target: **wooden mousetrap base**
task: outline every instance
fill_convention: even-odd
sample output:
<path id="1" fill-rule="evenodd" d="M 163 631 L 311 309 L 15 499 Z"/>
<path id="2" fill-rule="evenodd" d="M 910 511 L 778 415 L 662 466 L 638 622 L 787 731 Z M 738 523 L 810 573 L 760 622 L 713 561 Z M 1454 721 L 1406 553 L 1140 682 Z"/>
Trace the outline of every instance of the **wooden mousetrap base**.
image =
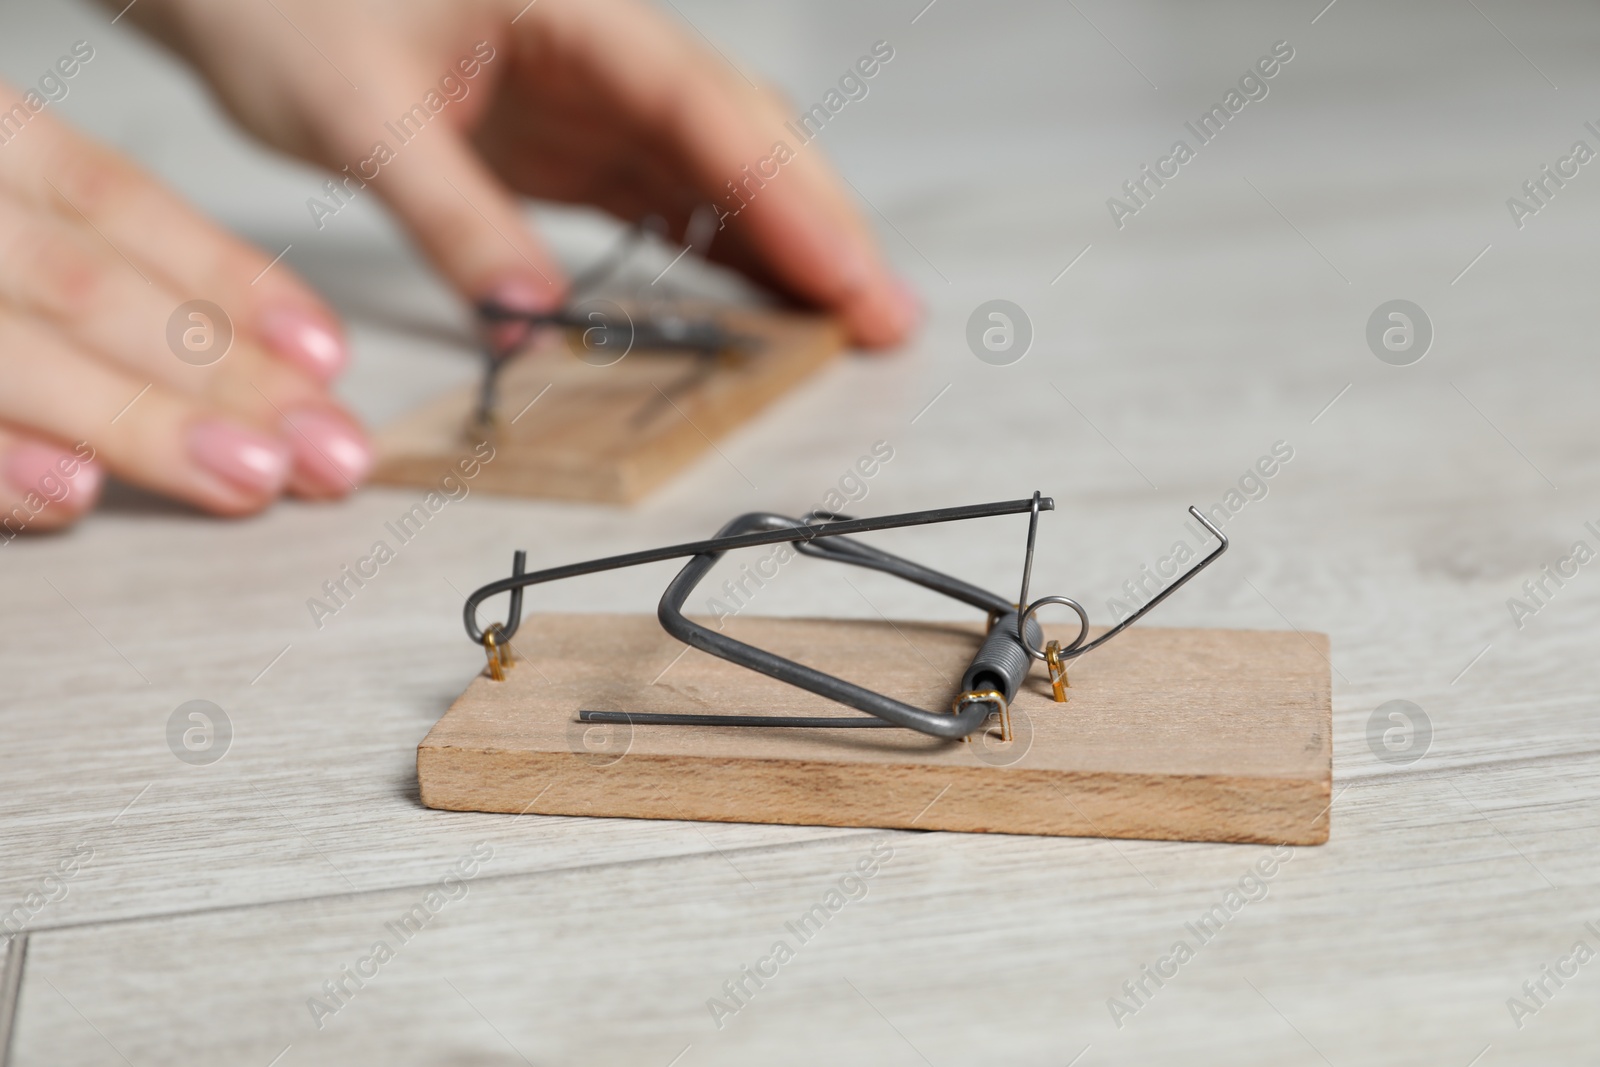
<path id="1" fill-rule="evenodd" d="M 599 367 L 576 357 L 562 334 L 553 331 L 542 344 L 513 357 L 500 379 L 496 429 L 488 437 L 496 452 L 474 480 L 474 488 L 519 496 L 619 503 L 636 500 L 708 451 L 720 440 L 837 356 L 844 342 L 839 326 L 823 317 L 727 307 L 716 315 L 730 330 L 759 340 L 753 352 L 704 358 L 691 353 L 633 350 L 615 364 Z M 446 396 L 386 427 L 377 437 L 378 461 L 372 479 L 376 483 L 432 488 L 487 436 L 473 423 L 477 385 Z"/>
<path id="2" fill-rule="evenodd" d="M 1013 705 L 1014 740 L 1006 745 L 992 732 L 970 743 L 942 741 L 904 729 L 806 729 L 585 724 L 577 721 L 578 710 L 856 716 L 860 713 L 678 643 L 649 615 L 530 615 L 512 643 L 521 659 L 499 683 L 480 673 L 419 745 L 417 766 L 423 804 L 452 810 L 1235 842 L 1321 844 L 1328 837 L 1331 782 L 1331 688 L 1326 636 L 1290 632 L 1133 628 L 1071 667 L 1071 701 L 1054 704 L 1042 668 L 1035 668 Z M 978 624 L 743 618 L 725 623 L 729 635 L 925 708 L 947 708 L 983 633 Z"/>

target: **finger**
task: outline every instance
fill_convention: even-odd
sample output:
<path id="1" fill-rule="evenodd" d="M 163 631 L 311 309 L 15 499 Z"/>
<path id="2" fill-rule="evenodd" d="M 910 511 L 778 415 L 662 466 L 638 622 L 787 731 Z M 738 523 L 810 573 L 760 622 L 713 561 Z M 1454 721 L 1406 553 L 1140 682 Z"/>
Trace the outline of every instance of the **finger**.
<path id="1" fill-rule="evenodd" d="M 756 89 L 707 49 L 690 40 L 659 13 L 598 1 L 566 12 L 572 21 L 588 20 L 569 36 L 590 42 L 584 47 L 569 46 L 558 57 L 581 68 L 585 83 L 602 88 L 618 115 L 637 117 L 637 128 L 623 132 L 633 136 L 635 153 L 669 159 L 698 198 L 723 207 L 721 241 L 736 235 L 784 290 L 839 314 L 858 343 L 879 347 L 906 337 L 920 315 L 916 299 L 889 271 L 865 222 L 814 144 L 802 144 L 784 127 L 783 112 L 769 95 Z M 509 100 L 491 116 L 491 122 L 523 126 L 548 120 L 515 111 L 521 102 Z M 781 142 L 787 147 L 782 161 L 774 161 L 775 146 Z"/>
<path id="2" fill-rule="evenodd" d="M 73 340 L 143 376 L 184 392 L 213 397 L 256 422 L 272 422 L 269 401 L 291 406 L 325 395 L 322 387 L 298 370 L 272 359 L 250 339 L 234 337 L 233 317 L 221 306 L 184 308 L 187 302 L 160 280 L 141 274 L 86 227 L 0 196 L 0 296 L 17 307 L 49 319 Z"/>
<path id="3" fill-rule="evenodd" d="M 787 131 L 778 137 L 760 101 L 738 108 L 719 76 L 704 75 L 686 80 L 683 100 L 667 130 L 706 197 L 719 207 L 719 226 L 738 235 L 785 288 L 838 314 L 858 344 L 882 348 L 902 341 L 915 326 L 920 311 L 914 295 L 888 269 L 867 226 L 813 145 L 794 146 Z"/>
<path id="4" fill-rule="evenodd" d="M 49 319 L 70 340 L 141 378 L 213 403 L 266 433 L 285 433 L 295 459 L 293 486 L 298 495 L 322 498 L 347 495 L 371 468 L 371 449 L 355 421 L 306 372 L 271 356 L 251 339 L 233 339 L 228 313 L 216 306 L 198 307 L 182 301 L 158 282 L 146 282 L 86 230 L 51 215 L 23 211 L 12 201 L 0 196 L 0 294 L 17 307 Z"/>
<path id="5" fill-rule="evenodd" d="M 42 322 L 12 313 L 0 313 L 0 376 L 7 384 L 0 392 L 0 423 L 58 441 L 86 442 L 108 471 L 132 483 L 221 514 L 240 515 L 259 510 L 280 494 L 290 474 L 291 454 L 284 440 L 228 416 L 209 404 L 155 384 L 143 382 L 83 351 Z"/>
<path id="6" fill-rule="evenodd" d="M 87 223 L 134 271 L 188 297 L 204 296 L 230 309 L 238 331 L 326 383 L 348 363 L 348 350 L 334 313 L 283 263 L 237 239 L 195 213 L 180 198 L 120 155 L 83 137 L 44 113 L 29 124 L 27 141 L 10 145 L 0 156 L 0 185 L 76 224 Z"/>
<path id="7" fill-rule="evenodd" d="M 566 285 L 560 269 L 525 220 L 513 194 L 488 169 L 456 128 L 439 120 L 393 150 L 376 154 L 371 131 L 385 129 L 383 115 L 407 115 L 416 95 L 374 88 L 369 97 L 378 103 L 372 108 L 331 119 L 340 124 L 331 132 L 338 151 L 354 161 L 347 170 L 367 182 L 391 208 L 428 257 L 457 291 L 472 300 L 492 299 L 528 311 L 548 310 L 560 304 Z"/>
<path id="8" fill-rule="evenodd" d="M 104 471 L 85 442 L 74 449 L 32 434 L 18 433 L 0 424 L 0 545 L 25 532 L 35 533 L 58 529 L 74 522 L 94 506 L 103 483 Z"/>

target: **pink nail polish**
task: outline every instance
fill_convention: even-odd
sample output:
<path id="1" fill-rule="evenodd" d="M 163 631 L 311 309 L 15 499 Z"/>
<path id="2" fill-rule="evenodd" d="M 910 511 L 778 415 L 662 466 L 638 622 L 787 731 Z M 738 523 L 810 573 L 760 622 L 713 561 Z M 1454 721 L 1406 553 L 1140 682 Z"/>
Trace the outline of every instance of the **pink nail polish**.
<path id="1" fill-rule="evenodd" d="M 4 478 L 21 500 L 33 493 L 53 506 L 76 512 L 87 510 L 97 497 L 103 478 L 103 471 L 98 465 L 58 448 L 33 442 L 22 442 L 12 448 L 5 457 Z"/>
<path id="2" fill-rule="evenodd" d="M 330 381 L 341 371 L 348 361 L 348 350 L 340 333 L 320 315 L 298 308 L 282 308 L 267 313 L 261 321 L 261 334 L 266 345 L 279 355 L 310 373 L 320 381 Z"/>
<path id="3" fill-rule="evenodd" d="M 897 307 L 897 312 L 905 330 L 909 331 L 921 321 L 924 313 L 924 306 L 918 294 L 904 279 L 894 278 L 892 288 Z"/>
<path id="4" fill-rule="evenodd" d="M 343 416 L 331 410 L 308 408 L 290 414 L 288 435 L 295 468 L 313 479 L 331 493 L 343 495 L 353 491 L 367 475 L 373 464 L 372 450 L 363 433 Z"/>
<path id="5" fill-rule="evenodd" d="M 560 303 L 560 293 L 548 285 L 523 277 L 509 277 L 494 285 L 485 295 L 485 300 L 516 311 L 541 312 L 552 310 Z"/>
<path id="6" fill-rule="evenodd" d="M 236 423 L 222 420 L 207 420 L 191 426 L 188 438 L 189 454 L 196 464 L 247 492 L 264 495 L 276 494 L 282 487 L 289 473 L 290 451 L 282 441 Z"/>
<path id="7" fill-rule="evenodd" d="M 873 260 L 853 240 L 840 243 L 832 257 L 834 269 L 838 271 L 840 288 L 843 293 L 854 296 L 872 284 L 877 273 Z"/>
<path id="8" fill-rule="evenodd" d="M 554 309 L 559 303 L 559 294 L 549 287 L 524 278 L 508 278 L 491 288 L 484 301 L 515 311 L 539 313 Z M 486 332 L 486 340 L 491 350 L 502 356 L 521 348 L 529 342 L 535 331 L 527 324 L 522 322 L 502 322 L 489 327 Z"/>

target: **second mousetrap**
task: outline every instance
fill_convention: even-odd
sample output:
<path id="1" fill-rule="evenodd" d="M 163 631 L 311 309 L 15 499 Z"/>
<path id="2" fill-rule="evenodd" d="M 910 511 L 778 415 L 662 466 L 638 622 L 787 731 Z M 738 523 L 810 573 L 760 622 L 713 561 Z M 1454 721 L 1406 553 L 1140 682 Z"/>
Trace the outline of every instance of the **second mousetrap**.
<path id="1" fill-rule="evenodd" d="M 488 491 L 520 496 L 614 503 L 633 502 L 714 448 L 719 441 L 838 356 L 845 342 L 841 329 L 828 317 L 683 298 L 667 281 L 668 271 L 692 250 L 703 256 L 715 231 L 714 213 L 698 212 L 689 222 L 685 246 L 666 268 L 623 285 L 622 272 L 661 223 L 650 219 L 631 229 L 612 252 L 572 280 L 565 305 L 547 312 L 525 312 L 490 302 L 477 307 L 483 369 L 479 384 L 447 395 L 385 428 L 378 436 L 375 483 L 433 488 L 467 454 L 479 454 L 484 441 L 494 446 L 494 461 L 485 463 L 475 485 Z M 596 292 L 608 280 L 617 300 Z"/>
<path id="2" fill-rule="evenodd" d="M 714 318 L 742 344 L 715 351 L 635 348 L 611 364 L 592 356 L 570 334 L 610 326 L 553 328 L 541 342 L 510 356 L 498 375 L 491 420 L 479 419 L 481 387 L 475 385 L 443 397 L 383 429 L 377 439 L 379 462 L 372 480 L 380 484 L 432 487 L 482 440 L 495 445 L 495 460 L 484 465 L 474 487 L 509 495 L 616 503 L 633 502 L 714 448 L 715 444 L 839 355 L 844 340 L 835 322 L 819 316 L 732 307 L 716 309 Z"/>

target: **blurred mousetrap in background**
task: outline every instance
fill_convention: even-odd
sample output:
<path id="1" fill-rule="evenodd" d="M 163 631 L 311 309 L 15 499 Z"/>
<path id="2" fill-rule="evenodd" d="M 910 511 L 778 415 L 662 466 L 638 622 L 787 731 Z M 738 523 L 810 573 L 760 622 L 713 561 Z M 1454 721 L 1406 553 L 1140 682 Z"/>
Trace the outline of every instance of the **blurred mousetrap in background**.
<path id="1" fill-rule="evenodd" d="M 494 461 L 483 464 L 475 486 L 510 495 L 620 503 L 636 500 L 683 468 L 839 354 L 844 340 L 836 324 L 822 316 L 683 300 L 663 282 L 669 269 L 691 251 L 704 255 L 715 227 L 714 212 L 701 210 L 690 221 L 683 251 L 655 277 L 616 301 L 593 293 L 633 258 L 653 224 L 633 227 L 612 252 L 573 280 L 566 304 L 550 313 L 529 313 L 487 302 L 477 309 L 484 367 L 479 385 L 444 396 L 386 427 L 378 435 L 374 483 L 433 487 L 483 441 L 494 446 Z"/>

